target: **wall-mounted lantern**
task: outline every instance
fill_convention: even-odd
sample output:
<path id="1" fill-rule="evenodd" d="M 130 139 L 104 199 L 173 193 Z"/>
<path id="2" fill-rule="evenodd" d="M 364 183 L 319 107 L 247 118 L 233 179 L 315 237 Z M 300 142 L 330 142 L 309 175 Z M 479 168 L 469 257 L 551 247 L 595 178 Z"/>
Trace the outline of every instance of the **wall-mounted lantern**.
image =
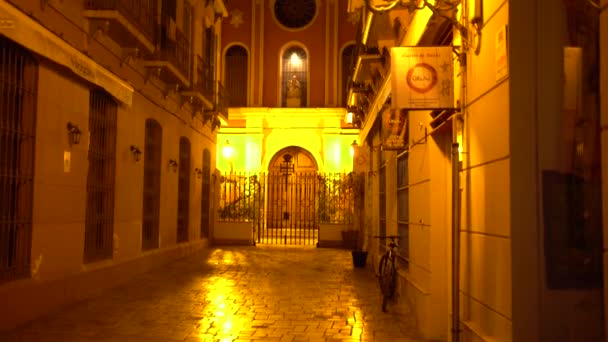
<path id="1" fill-rule="evenodd" d="M 357 142 L 357 140 L 353 140 L 353 142 L 350 146 L 350 153 L 351 157 L 354 157 L 356 153 L 356 151 L 359 146 Z"/>
<path id="2" fill-rule="evenodd" d="M 81 131 L 78 126 L 70 122 L 67 123 L 68 136 L 69 144 L 72 145 L 76 145 L 80 143 L 81 135 Z"/>
<path id="3" fill-rule="evenodd" d="M 142 152 L 141 151 L 139 148 L 133 145 L 131 145 L 130 148 L 130 150 L 132 154 L 135 161 L 136 162 L 140 161 Z"/>
<path id="4" fill-rule="evenodd" d="M 174 172 L 177 172 L 178 164 L 176 160 L 174 159 L 169 159 L 168 164 L 169 168 Z"/>
<path id="5" fill-rule="evenodd" d="M 224 157 L 228 160 L 230 160 L 232 157 L 234 153 L 234 149 L 232 145 L 230 143 L 227 139 L 222 150 L 222 153 Z"/>

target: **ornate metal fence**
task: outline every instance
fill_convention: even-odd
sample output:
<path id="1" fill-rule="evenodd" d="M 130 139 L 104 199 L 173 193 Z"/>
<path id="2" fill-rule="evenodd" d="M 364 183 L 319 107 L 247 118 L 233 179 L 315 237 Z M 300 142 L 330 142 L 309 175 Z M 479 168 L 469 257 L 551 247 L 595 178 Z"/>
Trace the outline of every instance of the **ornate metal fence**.
<path id="1" fill-rule="evenodd" d="M 256 243 L 279 244 L 313 245 L 318 242 L 319 223 L 352 224 L 354 219 L 354 203 L 353 178 L 351 174 L 339 173 L 298 172 L 290 173 L 259 173 L 234 172 L 221 175 L 220 184 L 219 222 L 251 222 Z"/>

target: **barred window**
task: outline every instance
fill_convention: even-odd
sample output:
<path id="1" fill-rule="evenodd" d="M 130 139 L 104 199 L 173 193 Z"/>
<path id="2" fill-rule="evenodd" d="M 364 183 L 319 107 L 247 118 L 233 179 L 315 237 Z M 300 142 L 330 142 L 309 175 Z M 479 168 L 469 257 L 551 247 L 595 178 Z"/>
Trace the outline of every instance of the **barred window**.
<path id="1" fill-rule="evenodd" d="M 179 170 L 178 195 L 178 210 L 177 233 L 177 243 L 188 241 L 189 213 L 190 199 L 190 181 L 191 149 L 190 141 L 184 137 L 180 137 Z"/>
<path id="2" fill-rule="evenodd" d="M 103 91 L 91 91 L 89 105 L 89 129 L 90 139 L 88 155 L 89 163 L 87 181 L 87 200 L 85 224 L 85 234 L 84 263 L 112 258 L 113 246 L 114 198 L 115 187 L 116 149 L 116 133 L 117 105 L 109 95 Z"/>
<path id="3" fill-rule="evenodd" d="M 205 149 L 203 152 L 202 179 L 201 210 L 201 238 L 208 238 L 209 236 L 210 215 L 211 179 L 211 155 L 209 150 Z"/>
<path id="4" fill-rule="evenodd" d="M 143 213 L 142 232 L 142 250 L 154 249 L 159 247 L 159 229 L 160 195 L 161 163 L 162 141 L 162 127 L 158 122 L 152 119 L 147 119 L 145 130 L 144 165 Z"/>
<path id="5" fill-rule="evenodd" d="M 4 37 L 0 36 L 0 283 L 30 276 L 32 225 L 33 180 L 34 172 L 36 109 L 37 101 L 38 64 L 36 60 L 28 51 Z"/>
<path id="6" fill-rule="evenodd" d="M 248 54 L 246 48 L 236 45 L 231 47 L 226 51 L 225 62 L 225 87 L 228 94 L 230 94 L 230 105 L 234 107 L 247 107 L 248 73 Z"/>

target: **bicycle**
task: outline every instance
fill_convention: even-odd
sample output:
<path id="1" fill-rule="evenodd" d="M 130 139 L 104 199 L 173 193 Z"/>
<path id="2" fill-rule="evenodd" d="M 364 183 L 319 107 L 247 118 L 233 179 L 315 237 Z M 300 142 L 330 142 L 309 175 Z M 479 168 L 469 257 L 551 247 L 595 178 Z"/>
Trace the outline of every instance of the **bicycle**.
<path id="1" fill-rule="evenodd" d="M 378 268 L 378 274 L 381 292 L 383 294 L 382 311 L 387 313 L 387 306 L 388 302 L 393 296 L 395 292 L 397 275 L 396 268 L 396 258 L 398 245 L 395 240 L 399 238 L 399 236 L 393 235 L 387 236 L 374 236 L 374 238 L 383 239 L 390 239 L 387 250 L 383 255 L 380 260 Z"/>

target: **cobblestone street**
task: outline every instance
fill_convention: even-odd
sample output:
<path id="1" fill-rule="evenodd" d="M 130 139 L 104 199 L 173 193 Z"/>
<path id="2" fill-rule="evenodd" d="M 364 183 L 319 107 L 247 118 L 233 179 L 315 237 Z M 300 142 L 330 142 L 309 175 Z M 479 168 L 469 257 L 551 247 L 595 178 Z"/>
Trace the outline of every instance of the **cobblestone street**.
<path id="1" fill-rule="evenodd" d="M 255 247 L 214 247 L 168 264 L 140 276 L 99 296 L 70 306 L 65 309 L 34 321 L 16 330 L 0 335 L 1 341 L 262 341 L 417 341 L 413 322 L 406 315 L 397 313 L 394 307 L 389 307 L 389 313 L 383 313 L 377 280 L 369 269 L 353 269 L 350 251 L 344 250 L 295 247 L 259 246 Z"/>

